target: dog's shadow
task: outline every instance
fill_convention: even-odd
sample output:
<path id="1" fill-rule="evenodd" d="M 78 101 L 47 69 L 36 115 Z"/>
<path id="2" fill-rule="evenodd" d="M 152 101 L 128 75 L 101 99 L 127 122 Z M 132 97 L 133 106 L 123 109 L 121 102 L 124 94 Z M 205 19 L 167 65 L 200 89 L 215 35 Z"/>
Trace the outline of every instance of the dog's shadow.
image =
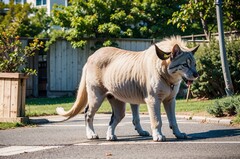
<path id="1" fill-rule="evenodd" d="M 189 138 L 185 139 L 169 138 L 167 137 L 166 141 L 169 142 L 180 142 L 185 141 L 202 140 L 207 139 L 222 138 L 229 137 L 240 136 L 240 129 L 219 129 L 217 130 L 212 130 L 204 132 L 199 132 L 197 133 L 187 134 L 187 137 Z M 152 136 L 148 136 L 144 137 L 135 135 L 131 136 L 119 136 L 117 140 L 118 142 L 135 141 L 152 141 Z"/>
<path id="2" fill-rule="evenodd" d="M 189 139 L 192 140 L 208 139 L 217 138 L 232 137 L 236 136 L 240 136 L 240 129 L 220 129 L 216 130 L 212 130 L 204 132 L 200 132 L 196 133 L 188 134 Z"/>

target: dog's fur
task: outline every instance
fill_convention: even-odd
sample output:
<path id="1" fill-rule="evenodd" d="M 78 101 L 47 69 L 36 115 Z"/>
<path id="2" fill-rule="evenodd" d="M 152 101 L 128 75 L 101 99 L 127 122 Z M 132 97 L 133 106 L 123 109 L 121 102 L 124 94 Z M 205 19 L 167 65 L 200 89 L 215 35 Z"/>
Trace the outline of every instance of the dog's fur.
<path id="1" fill-rule="evenodd" d="M 76 115 L 85 108 L 86 126 L 87 139 L 94 139 L 99 137 L 94 131 L 93 124 L 93 119 L 96 112 L 99 108 L 106 96 L 112 106 L 113 114 L 107 132 L 107 140 L 116 140 L 115 129 L 117 125 L 125 115 L 125 103 L 131 103 L 133 115 L 133 122 L 138 133 L 143 136 L 150 134 L 142 129 L 139 121 L 138 108 L 138 104 L 145 103 L 147 104 L 151 123 L 152 135 L 154 141 L 164 141 L 165 138 L 161 131 L 162 123 L 160 113 L 160 104 L 163 103 L 165 109 L 168 117 L 170 127 L 177 138 L 187 138 L 186 134 L 179 131 L 175 115 L 175 98 L 178 91 L 180 83 L 183 77 L 190 81 L 195 80 L 198 76 L 195 66 L 196 64 L 193 54 L 198 48 L 198 46 L 192 49 L 187 48 L 185 43 L 178 37 L 171 37 L 170 39 L 165 39 L 161 42 L 151 46 L 146 50 L 139 52 L 124 50 L 112 47 L 105 47 L 98 50 L 88 58 L 88 60 L 83 69 L 82 76 L 78 92 L 77 98 L 73 106 L 69 111 L 65 111 L 61 108 L 57 109 L 58 114 L 68 117 L 68 119 Z"/>

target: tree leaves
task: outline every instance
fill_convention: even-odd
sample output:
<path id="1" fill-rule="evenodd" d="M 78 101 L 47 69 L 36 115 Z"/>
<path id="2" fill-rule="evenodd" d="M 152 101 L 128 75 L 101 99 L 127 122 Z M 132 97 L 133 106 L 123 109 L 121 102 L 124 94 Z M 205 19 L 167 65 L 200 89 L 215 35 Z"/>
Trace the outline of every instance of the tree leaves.
<path id="1" fill-rule="evenodd" d="M 173 27 L 167 25 L 167 21 L 171 16 L 173 12 L 179 5 L 173 0 L 168 1 L 166 0 L 143 0 L 145 1 L 137 0 L 130 1 L 126 0 L 109 0 L 105 1 L 97 0 L 86 1 L 82 0 L 72 0 L 70 6 L 65 7 L 58 5 L 54 5 L 53 16 L 53 20 L 55 25 L 61 26 L 64 30 L 66 38 L 75 46 L 84 47 L 80 45 L 83 44 L 84 38 L 90 37 L 99 38 L 103 38 L 107 40 L 111 38 L 160 38 L 172 35 L 173 32 L 177 34 L 180 30 Z M 172 31 L 164 31 L 166 28 Z M 51 36 L 54 38 L 57 36 L 52 34 Z M 107 42 L 106 42 L 106 44 L 112 44 Z"/>
<path id="2" fill-rule="evenodd" d="M 43 43 L 38 40 L 39 39 L 34 39 L 33 42 L 23 48 L 22 43 L 20 39 L 18 31 L 21 25 L 21 19 L 13 22 L 6 26 L 1 25 L 0 30 L 2 31 L 0 35 L 0 72 L 20 72 L 28 74 L 36 74 L 36 70 L 33 70 L 27 67 L 27 58 L 33 56 L 34 56 L 36 50 L 43 46 Z"/>
<path id="3" fill-rule="evenodd" d="M 216 32 L 217 30 L 216 19 L 216 8 L 215 1 L 211 0 L 206 0 L 202 1 L 198 0 L 188 0 L 184 3 L 186 4 L 181 5 L 179 10 L 177 10 L 172 14 L 172 18 L 168 20 L 168 24 L 174 24 L 183 31 L 196 28 L 195 29 L 195 33 L 197 31 L 206 35 L 207 40 L 211 32 Z M 239 0 L 226 0 L 223 4 L 223 12 L 224 16 L 223 20 L 224 24 L 226 30 L 231 30 L 240 29 L 240 18 L 240 14 L 239 10 L 240 8 L 240 4 Z M 199 31 L 199 26 L 203 28 Z"/>

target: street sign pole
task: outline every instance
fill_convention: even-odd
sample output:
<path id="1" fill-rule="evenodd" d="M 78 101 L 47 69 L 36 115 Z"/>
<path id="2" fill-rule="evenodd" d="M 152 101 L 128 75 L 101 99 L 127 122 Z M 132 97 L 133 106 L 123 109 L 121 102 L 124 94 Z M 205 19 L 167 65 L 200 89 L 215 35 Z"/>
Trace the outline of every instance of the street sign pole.
<path id="1" fill-rule="evenodd" d="M 222 68 L 225 84 L 225 89 L 227 96 L 230 96 L 234 94 L 234 89 L 233 87 L 231 78 L 228 64 L 227 59 L 225 46 L 224 39 L 224 35 L 222 17 L 222 0 L 216 0 L 216 8 L 217 18 L 218 28 L 219 42 L 220 52 Z"/>

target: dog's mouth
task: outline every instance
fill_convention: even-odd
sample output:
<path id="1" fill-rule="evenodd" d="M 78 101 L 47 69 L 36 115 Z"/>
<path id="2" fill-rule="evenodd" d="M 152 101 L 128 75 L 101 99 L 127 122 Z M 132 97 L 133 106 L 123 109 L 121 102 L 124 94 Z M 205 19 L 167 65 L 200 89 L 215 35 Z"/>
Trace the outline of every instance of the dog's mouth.
<path id="1" fill-rule="evenodd" d="M 193 83 L 193 80 L 188 80 L 187 78 L 183 77 L 182 76 L 183 81 L 189 86 Z"/>

